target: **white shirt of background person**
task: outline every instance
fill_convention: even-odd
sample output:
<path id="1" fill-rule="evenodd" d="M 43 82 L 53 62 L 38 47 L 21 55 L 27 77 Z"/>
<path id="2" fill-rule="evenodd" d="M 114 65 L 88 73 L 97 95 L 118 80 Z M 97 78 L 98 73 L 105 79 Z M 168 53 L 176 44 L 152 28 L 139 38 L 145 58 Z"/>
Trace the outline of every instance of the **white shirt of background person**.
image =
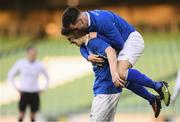
<path id="1" fill-rule="evenodd" d="M 26 59 L 22 59 L 18 61 L 17 62 L 11 69 L 8 75 L 8 81 L 12 82 L 13 86 L 20 92 L 39 92 L 43 91 L 47 89 L 49 84 L 49 77 L 45 69 L 45 68 L 42 63 L 38 60 L 36 60 L 37 54 L 37 50 L 34 48 L 30 48 L 32 49 L 27 49 L 27 54 L 26 52 L 27 57 Z M 45 87 L 42 89 L 40 88 L 38 80 L 40 75 L 41 74 L 43 74 L 44 75 L 46 80 Z M 18 84 L 15 79 L 16 76 L 19 76 L 19 86 L 16 84 Z"/>

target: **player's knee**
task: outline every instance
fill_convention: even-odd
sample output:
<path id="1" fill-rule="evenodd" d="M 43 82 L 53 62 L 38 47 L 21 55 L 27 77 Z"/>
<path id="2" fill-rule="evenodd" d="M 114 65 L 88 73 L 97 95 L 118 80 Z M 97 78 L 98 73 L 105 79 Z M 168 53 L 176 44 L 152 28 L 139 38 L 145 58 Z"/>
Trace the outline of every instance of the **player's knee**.
<path id="1" fill-rule="evenodd" d="M 118 71 L 119 74 L 119 77 L 123 80 L 125 80 L 126 75 L 124 71 L 120 71 L 119 69 L 119 73 Z"/>
<path id="2" fill-rule="evenodd" d="M 127 71 L 129 67 L 130 63 L 127 61 L 119 61 L 118 64 L 118 72 L 121 79 L 124 80 L 126 79 Z"/>

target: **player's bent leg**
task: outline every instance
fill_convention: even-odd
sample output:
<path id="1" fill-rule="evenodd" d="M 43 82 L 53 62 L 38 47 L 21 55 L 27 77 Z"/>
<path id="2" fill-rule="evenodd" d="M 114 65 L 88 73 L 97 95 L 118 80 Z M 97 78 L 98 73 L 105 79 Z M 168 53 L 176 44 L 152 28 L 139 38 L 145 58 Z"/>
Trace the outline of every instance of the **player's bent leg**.
<path id="1" fill-rule="evenodd" d="M 138 84 L 144 86 L 151 88 L 158 92 L 158 93 L 161 97 L 166 105 L 167 106 L 169 105 L 170 101 L 170 96 L 171 96 L 168 88 L 168 84 L 165 82 L 156 82 L 154 81 L 146 75 L 142 73 L 136 69 L 130 69 L 132 68 L 128 69 L 127 77 L 126 81 L 127 79 L 127 82 L 130 82 Z"/>
<path id="2" fill-rule="evenodd" d="M 130 83 L 125 87 L 130 90 L 137 95 L 145 99 L 151 104 L 153 103 L 155 97 L 156 96 L 152 94 L 142 86 L 134 83 Z"/>
<path id="3" fill-rule="evenodd" d="M 127 75 L 127 79 L 125 79 L 129 82 L 137 83 L 137 84 L 151 88 L 157 91 L 158 90 L 162 87 L 162 83 L 158 82 L 155 82 L 150 78 L 146 75 L 142 73 L 136 69 L 135 69 L 129 68 L 131 69 L 128 69 Z"/>
<path id="4" fill-rule="evenodd" d="M 91 110 L 90 118 L 90 122 L 110 122 L 114 121 L 114 117 L 116 110 L 120 95 L 120 93 L 116 93 L 118 94 L 102 94 L 98 95 L 95 97 L 94 97 Z"/>
<path id="5" fill-rule="evenodd" d="M 137 82 L 140 80 L 141 81 L 141 78 L 145 76 L 143 74 L 142 77 L 139 77 L 140 79 L 135 78 L 133 78 L 137 80 L 128 80 L 128 76 L 129 68 L 132 67 L 131 63 L 127 60 L 120 60 L 122 61 L 118 61 L 118 72 L 120 76 L 121 79 L 126 80 L 127 80 L 126 87 L 127 88 L 135 93 L 140 96 L 147 100 L 148 100 L 152 107 L 154 112 L 154 116 L 157 118 L 159 116 L 161 107 L 161 103 L 159 98 L 155 96 L 150 93 L 143 87 L 142 86 L 147 84 L 148 86 L 148 82 L 145 81 L 144 84 L 140 82 L 141 83 Z M 138 75 L 140 73 L 135 73 L 131 75 L 134 77 L 134 75 Z M 151 85 L 155 85 L 154 83 L 150 81 Z M 137 84 L 139 83 L 140 85 Z"/>
<path id="6" fill-rule="evenodd" d="M 159 88 L 163 85 L 161 83 L 155 82 L 148 77 L 144 74 L 143 74 L 137 70 L 135 69 L 131 69 L 132 65 L 128 60 L 119 60 L 118 63 L 118 72 L 121 79 L 123 80 L 131 83 L 135 83 L 140 85 L 152 88 L 156 90 L 161 89 Z"/>
<path id="7" fill-rule="evenodd" d="M 144 49 L 144 41 L 141 35 L 141 34 L 136 31 L 130 34 L 128 38 L 125 42 L 122 50 L 119 52 L 117 60 L 118 60 L 118 71 L 121 79 L 126 80 L 127 78 L 127 73 L 128 69 L 133 67 L 139 58 L 143 53 Z"/>
<path id="8" fill-rule="evenodd" d="M 127 85 L 129 81 L 129 83 L 134 83 L 144 86 L 151 88 L 152 88 L 159 93 L 159 94 L 163 100 L 166 106 L 168 106 L 170 103 L 170 96 L 171 96 L 169 91 L 168 86 L 166 82 L 156 82 L 154 81 L 150 78 L 136 69 L 129 68 L 132 67 L 131 63 L 127 60 L 119 60 L 118 63 L 118 71 L 120 78 L 126 82 L 126 86 Z"/>
<path id="9" fill-rule="evenodd" d="M 129 68 L 133 66 L 131 64 L 128 60 L 119 60 L 118 63 L 118 71 L 120 78 L 126 82 L 125 84 L 128 84 L 128 82 L 130 83 L 134 83 L 144 86 L 151 88 L 158 92 L 159 96 L 160 95 L 164 102 L 167 107 L 170 103 L 170 96 L 171 96 L 169 91 L 168 86 L 166 82 L 156 82 L 154 81 L 146 75 L 142 73 L 136 69 Z"/>

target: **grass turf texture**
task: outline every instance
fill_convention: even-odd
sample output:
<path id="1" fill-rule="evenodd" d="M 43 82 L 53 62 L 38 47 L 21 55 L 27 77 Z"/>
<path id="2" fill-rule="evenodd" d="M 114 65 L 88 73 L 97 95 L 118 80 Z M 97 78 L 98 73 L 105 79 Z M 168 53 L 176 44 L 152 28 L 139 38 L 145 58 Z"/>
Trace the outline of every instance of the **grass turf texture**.
<path id="1" fill-rule="evenodd" d="M 56 87 L 55 89 L 51 89 L 46 92 L 42 94 L 41 99 L 41 111 L 44 116 L 48 118 L 56 118 L 60 116 L 64 116 L 72 113 L 83 112 L 85 111 L 89 113 L 93 97 L 92 89 L 93 81 L 93 75 L 88 75 L 81 78 L 73 80 L 73 81 L 68 83 L 61 86 Z M 134 94 L 125 89 L 124 89 L 119 102 L 117 110 L 118 112 L 127 113 L 135 113 L 133 112 L 140 113 L 150 113 L 152 112 L 151 107 L 148 102 Z M 7 105 L 1 106 L 0 111 L 0 115 L 13 114 L 11 115 L 17 114 L 17 102 L 13 102 L 13 103 Z M 170 115 L 172 112 L 172 106 L 168 107 L 168 108 L 164 106 L 164 104 L 162 101 L 163 108 L 162 113 L 168 115 L 166 114 Z M 175 109 L 178 114 L 180 114 L 179 105 L 178 103 L 180 103 L 180 99 L 179 97 L 176 104 Z M 171 86 L 170 88 L 172 92 L 172 86 L 175 84 L 172 82 L 170 84 Z"/>

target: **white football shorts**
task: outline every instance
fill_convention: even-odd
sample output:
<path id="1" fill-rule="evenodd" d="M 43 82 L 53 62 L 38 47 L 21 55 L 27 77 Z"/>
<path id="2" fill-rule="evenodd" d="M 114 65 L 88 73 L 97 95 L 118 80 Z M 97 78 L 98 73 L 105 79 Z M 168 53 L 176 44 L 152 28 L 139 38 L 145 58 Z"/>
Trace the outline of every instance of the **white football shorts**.
<path id="1" fill-rule="evenodd" d="M 133 67 L 134 65 L 138 59 L 143 53 L 144 49 L 144 40 L 140 33 L 136 31 L 134 32 L 132 32 L 129 36 L 125 43 L 124 42 L 124 46 L 123 49 L 119 52 L 117 60 L 119 61 L 124 60 L 128 60 L 131 64 Z"/>

